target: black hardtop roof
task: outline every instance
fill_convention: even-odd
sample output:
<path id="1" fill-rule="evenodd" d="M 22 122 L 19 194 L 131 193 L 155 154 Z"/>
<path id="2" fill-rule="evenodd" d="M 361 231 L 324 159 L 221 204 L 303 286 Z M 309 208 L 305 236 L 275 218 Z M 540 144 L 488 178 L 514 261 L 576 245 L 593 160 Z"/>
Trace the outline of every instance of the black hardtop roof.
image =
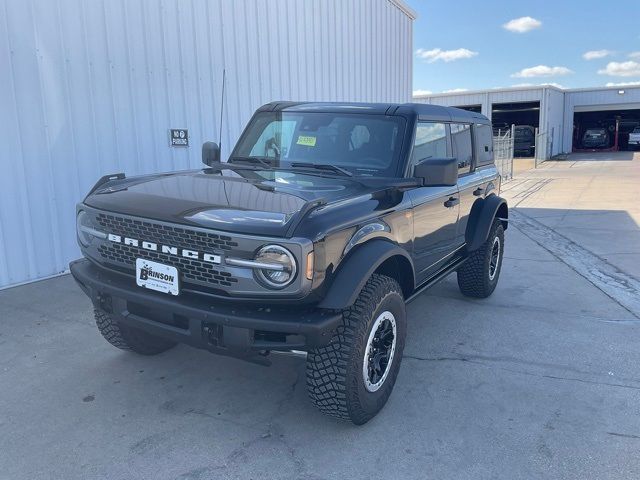
<path id="1" fill-rule="evenodd" d="M 489 124 L 489 120 L 484 115 L 453 107 L 449 107 L 420 103 L 369 103 L 347 102 L 286 102 L 273 102 L 260 107 L 257 111 L 320 112 L 335 113 L 335 112 L 391 115 L 395 114 L 414 115 L 424 120 L 463 122 L 471 122 Z"/>

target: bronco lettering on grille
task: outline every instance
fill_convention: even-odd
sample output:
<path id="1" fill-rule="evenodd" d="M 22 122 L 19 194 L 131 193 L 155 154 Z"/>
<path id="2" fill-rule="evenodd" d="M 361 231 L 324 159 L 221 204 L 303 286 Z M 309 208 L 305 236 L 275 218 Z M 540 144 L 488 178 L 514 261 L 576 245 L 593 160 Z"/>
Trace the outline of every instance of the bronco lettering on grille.
<path id="1" fill-rule="evenodd" d="M 147 250 L 152 251 L 159 251 L 162 253 L 192 259 L 200 260 L 215 264 L 221 264 L 221 256 L 213 254 L 207 253 L 165 245 L 160 245 L 156 243 L 145 241 L 143 241 L 109 233 L 107 237 L 109 241 Z"/>

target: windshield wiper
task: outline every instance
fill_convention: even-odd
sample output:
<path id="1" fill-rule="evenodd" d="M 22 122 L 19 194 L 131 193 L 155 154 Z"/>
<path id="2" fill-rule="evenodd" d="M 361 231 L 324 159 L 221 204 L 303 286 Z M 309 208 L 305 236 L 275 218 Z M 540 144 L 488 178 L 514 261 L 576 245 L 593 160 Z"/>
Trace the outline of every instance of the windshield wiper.
<path id="1" fill-rule="evenodd" d="M 341 167 L 329 164 L 322 164 L 299 162 L 294 162 L 290 165 L 295 168 L 307 168 L 314 169 L 331 171 L 345 176 L 352 177 L 353 173 L 348 170 Z"/>
<path id="2" fill-rule="evenodd" d="M 258 164 L 264 166 L 268 168 L 272 168 L 274 159 L 269 157 L 243 156 L 235 156 L 230 158 L 231 163 L 244 162 L 254 164 Z"/>

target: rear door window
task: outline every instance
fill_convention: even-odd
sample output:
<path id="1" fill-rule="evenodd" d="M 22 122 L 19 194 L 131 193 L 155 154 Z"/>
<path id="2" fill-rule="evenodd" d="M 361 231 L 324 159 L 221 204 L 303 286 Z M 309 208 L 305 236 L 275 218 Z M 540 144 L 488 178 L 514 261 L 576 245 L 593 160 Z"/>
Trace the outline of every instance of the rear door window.
<path id="1" fill-rule="evenodd" d="M 455 124 L 451 124 L 451 134 L 452 150 L 453 156 L 457 158 L 458 164 L 458 176 L 463 175 L 470 172 L 473 159 L 473 144 L 470 124 Z"/>
<path id="2" fill-rule="evenodd" d="M 491 164 L 493 163 L 493 133 L 490 125 L 482 124 L 475 124 L 475 139 L 476 161 L 476 166 L 481 166 Z"/>

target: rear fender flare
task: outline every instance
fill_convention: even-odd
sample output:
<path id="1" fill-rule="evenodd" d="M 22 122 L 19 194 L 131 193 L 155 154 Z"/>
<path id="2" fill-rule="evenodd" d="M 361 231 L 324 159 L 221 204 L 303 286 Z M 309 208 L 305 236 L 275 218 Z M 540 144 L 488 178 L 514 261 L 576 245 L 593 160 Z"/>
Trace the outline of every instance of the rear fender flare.
<path id="1" fill-rule="evenodd" d="M 496 217 L 501 220 L 505 229 L 508 227 L 508 206 L 505 199 L 494 194 L 490 194 L 486 198 L 476 200 L 472 207 L 465 234 L 465 239 L 468 251 L 473 251 L 478 249 L 487 239 L 493 222 Z"/>

